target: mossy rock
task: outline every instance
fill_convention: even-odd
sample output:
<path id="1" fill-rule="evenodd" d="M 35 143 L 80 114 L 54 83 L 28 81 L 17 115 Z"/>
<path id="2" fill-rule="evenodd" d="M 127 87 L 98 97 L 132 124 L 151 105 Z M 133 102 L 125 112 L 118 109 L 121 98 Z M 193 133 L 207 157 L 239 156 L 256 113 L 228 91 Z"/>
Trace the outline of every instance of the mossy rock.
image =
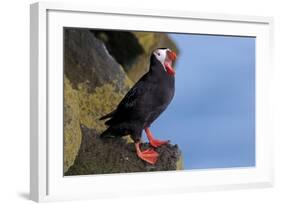
<path id="1" fill-rule="evenodd" d="M 124 93 L 120 91 L 118 93 L 115 89 L 114 83 L 108 83 L 102 86 L 95 88 L 92 92 L 88 92 L 88 86 L 82 83 L 78 85 L 78 89 L 73 89 L 70 84 L 70 82 L 66 76 L 64 78 L 64 170 L 66 171 L 73 163 L 78 152 L 81 143 L 82 135 L 81 137 L 80 123 L 84 124 L 90 128 L 94 128 L 99 134 L 106 129 L 104 122 L 99 120 L 100 117 L 107 113 L 111 112 L 119 103 L 122 100 Z"/>
<path id="2" fill-rule="evenodd" d="M 98 120 L 101 116 L 111 111 L 115 108 L 132 85 L 132 83 L 122 68 L 108 52 L 102 41 L 96 38 L 90 31 L 82 29 L 65 29 L 64 34 L 65 41 L 64 42 L 64 125 L 64 171 L 67 171 L 68 169 L 73 163 L 80 147 L 82 136 L 81 137 L 80 122 L 91 128 L 95 128 L 98 132 L 102 132 L 106 128 L 103 122 Z"/>
<path id="3" fill-rule="evenodd" d="M 108 113 L 114 110 L 122 99 L 125 93 L 126 92 L 119 91 L 119 92 L 115 90 L 115 86 L 114 82 L 112 83 L 107 83 L 102 86 L 95 88 L 93 92 L 88 92 L 87 85 L 81 83 L 78 87 L 79 114 L 80 123 L 81 123 L 90 128 L 95 128 L 97 132 L 101 133 L 101 132 L 105 130 L 105 126 L 104 121 L 100 121 L 99 118 Z"/>
<path id="4" fill-rule="evenodd" d="M 68 169 L 73 163 L 76 157 L 79 150 L 82 138 L 80 127 L 79 106 L 78 96 L 78 92 L 72 88 L 69 80 L 65 77 L 64 80 L 64 135 L 64 171 L 68 170 Z"/>
<path id="5" fill-rule="evenodd" d="M 127 139 L 120 138 L 104 139 L 100 139 L 98 133 L 94 129 L 90 129 L 83 125 L 81 125 L 82 135 L 82 141 L 80 149 L 77 157 L 74 163 L 65 174 L 66 176 L 73 175 L 107 174 L 118 173 L 143 172 L 154 171 L 183 170 L 183 164 L 182 155 L 177 145 L 163 145 L 155 150 L 159 153 L 159 157 L 155 165 L 151 165 L 143 161 L 137 157 L 134 145 L 133 143 L 128 143 Z M 146 149 L 150 146 L 145 142 L 140 149 Z"/>

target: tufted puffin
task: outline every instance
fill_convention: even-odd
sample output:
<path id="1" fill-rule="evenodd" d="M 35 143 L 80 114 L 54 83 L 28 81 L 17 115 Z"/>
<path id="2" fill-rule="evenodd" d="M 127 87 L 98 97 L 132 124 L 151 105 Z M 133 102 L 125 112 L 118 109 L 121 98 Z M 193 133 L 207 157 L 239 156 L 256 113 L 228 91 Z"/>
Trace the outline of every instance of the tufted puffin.
<path id="1" fill-rule="evenodd" d="M 176 53 L 168 48 L 158 48 L 152 52 L 150 59 L 150 67 L 147 73 L 143 75 L 135 85 L 131 88 L 118 105 L 115 110 L 100 118 L 100 120 L 108 119 L 105 123 L 108 127 L 100 136 L 101 138 L 112 137 L 119 137 L 127 135 L 130 135 L 135 144 L 137 156 L 150 164 L 155 164 L 159 155 L 153 148 L 150 148 L 142 151 L 140 147 L 142 131 L 144 130 L 148 138 L 150 145 L 155 148 L 167 143 L 170 141 L 163 141 L 154 138 L 149 128 L 150 126 L 168 106 L 173 98 L 175 90 L 175 71 L 172 66 L 172 64 L 176 58 Z"/>

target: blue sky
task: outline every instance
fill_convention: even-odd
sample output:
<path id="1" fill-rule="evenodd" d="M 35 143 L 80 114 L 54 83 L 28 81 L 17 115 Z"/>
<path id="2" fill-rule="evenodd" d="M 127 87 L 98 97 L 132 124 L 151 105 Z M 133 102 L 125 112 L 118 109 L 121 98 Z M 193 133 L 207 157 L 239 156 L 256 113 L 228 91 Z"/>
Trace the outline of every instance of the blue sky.
<path id="1" fill-rule="evenodd" d="M 180 51 L 176 66 L 176 93 L 172 102 L 166 111 L 152 124 L 151 129 L 156 137 L 162 139 L 170 139 L 172 144 L 178 144 L 183 153 L 185 169 L 223 168 L 232 167 L 242 167 L 255 166 L 255 51 L 255 38 L 249 37 L 241 37 L 183 34 L 170 34 L 170 36 L 176 43 Z"/>

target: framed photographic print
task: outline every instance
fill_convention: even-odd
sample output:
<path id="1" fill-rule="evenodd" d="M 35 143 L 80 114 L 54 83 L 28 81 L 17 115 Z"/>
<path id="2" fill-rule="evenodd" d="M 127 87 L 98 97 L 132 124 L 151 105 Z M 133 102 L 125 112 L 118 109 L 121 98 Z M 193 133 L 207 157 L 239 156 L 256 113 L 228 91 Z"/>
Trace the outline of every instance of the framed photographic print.
<path id="1" fill-rule="evenodd" d="M 30 38 L 31 50 L 31 128 L 30 151 L 31 169 L 30 196 L 32 200 L 39 201 L 64 200 L 160 193 L 165 193 L 259 187 L 269 187 L 273 184 L 272 135 L 272 125 L 269 104 L 271 98 L 269 90 L 272 67 L 272 28 L 273 20 L 269 17 L 258 17 L 171 11 L 163 11 L 113 8 L 98 8 L 94 5 L 51 3 L 43 3 L 31 4 L 31 34 Z"/>

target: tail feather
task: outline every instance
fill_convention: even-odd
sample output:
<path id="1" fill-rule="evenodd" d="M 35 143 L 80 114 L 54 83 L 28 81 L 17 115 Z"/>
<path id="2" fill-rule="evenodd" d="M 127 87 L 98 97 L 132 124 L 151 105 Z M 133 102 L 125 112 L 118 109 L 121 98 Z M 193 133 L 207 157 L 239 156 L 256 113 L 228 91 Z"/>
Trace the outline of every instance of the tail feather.
<path id="1" fill-rule="evenodd" d="M 116 112 L 116 110 L 113 111 L 105 115 L 100 118 L 99 119 L 99 120 L 103 120 L 109 118 L 111 118 Z"/>

